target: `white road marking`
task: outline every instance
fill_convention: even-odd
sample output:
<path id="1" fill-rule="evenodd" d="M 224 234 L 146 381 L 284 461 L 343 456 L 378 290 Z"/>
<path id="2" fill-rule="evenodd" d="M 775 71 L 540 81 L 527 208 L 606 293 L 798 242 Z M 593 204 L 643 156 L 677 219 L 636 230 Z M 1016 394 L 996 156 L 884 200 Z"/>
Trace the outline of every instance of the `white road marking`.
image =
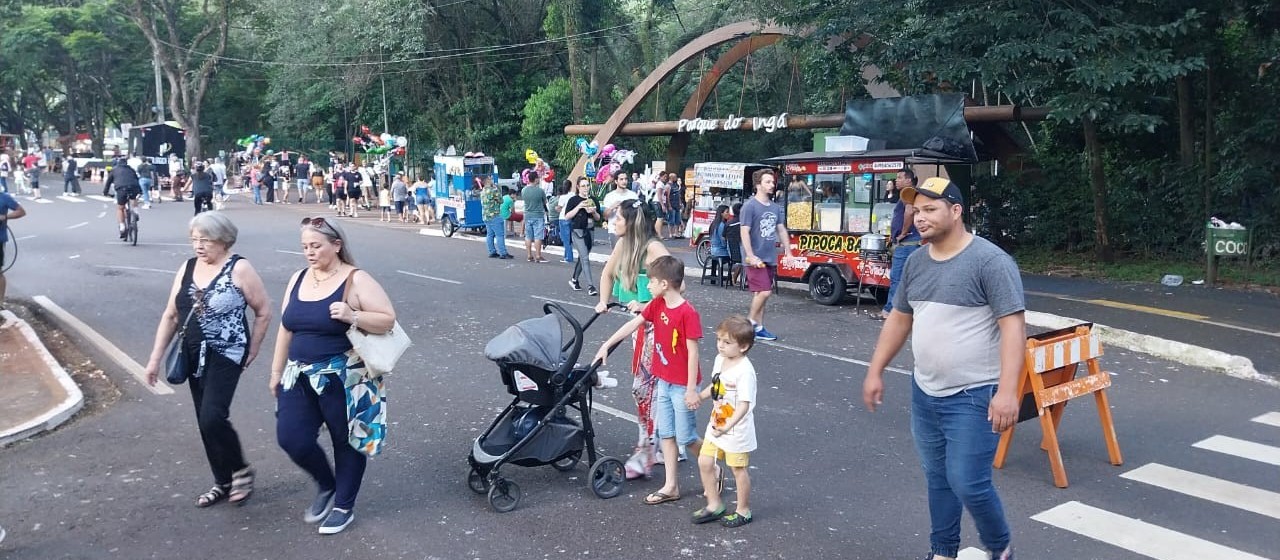
<path id="1" fill-rule="evenodd" d="M 1280 493 L 1273 492 L 1225 480 L 1156 463 L 1151 463 L 1120 475 L 1121 477 L 1255 513 L 1280 520 Z M 1202 558 L 1218 558 L 1215 556 L 1202 556 Z"/>
<path id="2" fill-rule="evenodd" d="M 759 344 L 767 345 L 835 360 L 843 362 L 856 364 L 865 366 L 869 366 L 869 362 L 854 359 L 823 352 L 780 343 L 773 341 L 760 341 Z M 543 297 L 535 295 L 530 295 L 531 298 L 558 303 L 563 305 L 567 305 L 591 309 L 594 310 L 595 305 L 590 305 L 574 302 Z M 912 372 L 904 369 L 892 367 L 886 367 L 886 370 L 902 374 L 910 375 Z M 624 316 L 630 317 L 630 314 L 615 310 L 613 313 Z"/>
<path id="3" fill-rule="evenodd" d="M 593 410 L 597 410 L 627 421 L 631 423 L 638 424 L 639 422 L 638 417 L 634 415 L 608 406 L 597 401 L 592 403 Z"/>
<path id="4" fill-rule="evenodd" d="M 419 274 L 402 270 L 398 270 L 397 272 L 403 274 L 420 278 L 443 282 L 451 284 L 460 285 L 462 284 L 462 282 L 454 280 L 447 279 L 431 276 Z"/>
<path id="5" fill-rule="evenodd" d="M 1280 412 L 1268 412 L 1252 419 L 1253 422 L 1264 424 L 1276 427 L 1280 427 Z"/>
<path id="6" fill-rule="evenodd" d="M 1156 525 L 1120 515 L 1075 501 L 1071 501 L 1030 517 L 1045 524 L 1057 527 L 1158 560 L 1267 560 L 1262 557 L 1234 549 Z"/>
<path id="7" fill-rule="evenodd" d="M 277 249 L 276 252 L 285 254 L 300 255 L 300 256 L 305 254 L 301 252 Z"/>
<path id="8" fill-rule="evenodd" d="M 106 216 L 106 211 L 105 211 L 98 213 L 97 218 L 99 218 L 100 219 Z"/>
<path id="9" fill-rule="evenodd" d="M 1194 447 L 1208 450 L 1261 462 L 1280 467 L 1280 447 L 1271 446 L 1245 440 L 1220 435 L 1216 435 L 1191 445 Z"/>
<path id="10" fill-rule="evenodd" d="M 115 265 L 94 265 L 95 267 L 113 269 L 117 269 L 137 271 L 152 272 L 167 274 L 171 275 L 176 273 L 175 270 L 167 270 L 150 268 Z"/>
<path id="11" fill-rule="evenodd" d="M 70 196 L 64 194 L 57 197 L 57 198 L 64 201 L 68 202 L 77 203 L 84 203 L 84 200 L 78 197 Z"/>
<path id="12" fill-rule="evenodd" d="M 96 331 L 43 295 L 37 295 L 31 299 L 98 348 L 106 355 L 138 380 L 143 387 L 155 394 L 162 395 L 174 394 L 173 389 L 162 381 L 158 382 L 155 386 L 151 386 L 146 383 L 145 369 L 124 352 Z"/>
<path id="13" fill-rule="evenodd" d="M 1117 307 L 1158 314 L 1164 316 L 1230 329 L 1268 336 L 1280 338 L 1280 332 L 1274 332 L 1220 322 L 1200 315 L 1190 314 L 1146 306 L 1118 306 L 1113 302 L 1080 298 L 1060 294 L 1032 291 L 1026 291 L 1025 294 L 1035 296 L 1094 305 Z"/>
<path id="14" fill-rule="evenodd" d="M 44 204 L 50 204 L 54 202 L 51 199 L 42 197 L 37 199 L 32 197 L 25 197 L 29 200 L 35 203 Z"/>
<path id="15" fill-rule="evenodd" d="M 16 241 L 22 241 L 35 238 L 38 236 L 34 234 L 31 235 L 29 235 L 15 238 Z"/>
<path id="16" fill-rule="evenodd" d="M 98 195 L 94 195 L 86 195 L 87 198 L 103 202 L 109 202 L 114 203 L 115 199 L 110 197 Z"/>
<path id="17" fill-rule="evenodd" d="M 80 256 L 79 254 L 75 254 L 68 257 L 70 259 L 76 259 L 80 258 Z"/>
<path id="18" fill-rule="evenodd" d="M 75 229 L 86 226 L 90 223 L 88 222 L 82 222 L 65 228 L 69 230 L 74 229 Z"/>

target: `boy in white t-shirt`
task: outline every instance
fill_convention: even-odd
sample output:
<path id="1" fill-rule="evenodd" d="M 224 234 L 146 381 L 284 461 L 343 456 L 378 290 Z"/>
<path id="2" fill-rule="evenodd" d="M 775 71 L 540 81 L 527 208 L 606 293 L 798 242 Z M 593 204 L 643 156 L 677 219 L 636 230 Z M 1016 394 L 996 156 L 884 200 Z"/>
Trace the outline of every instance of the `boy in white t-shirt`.
<path id="1" fill-rule="evenodd" d="M 753 346 L 755 338 L 754 328 L 746 318 L 734 315 L 724 320 L 716 327 L 717 356 L 714 363 L 712 383 L 701 392 L 701 398 L 713 400 L 712 414 L 700 453 L 699 466 L 707 506 L 693 513 L 693 523 L 700 524 L 718 520 L 724 527 L 735 528 L 751 523 L 752 517 L 749 500 L 751 485 L 748 469 L 749 454 L 757 448 L 753 412 L 756 407 L 757 379 L 753 365 L 746 355 Z M 721 498 L 723 475 L 717 462 L 722 456 L 733 473 L 737 489 L 737 507 L 734 513 L 726 515 L 726 507 Z"/>

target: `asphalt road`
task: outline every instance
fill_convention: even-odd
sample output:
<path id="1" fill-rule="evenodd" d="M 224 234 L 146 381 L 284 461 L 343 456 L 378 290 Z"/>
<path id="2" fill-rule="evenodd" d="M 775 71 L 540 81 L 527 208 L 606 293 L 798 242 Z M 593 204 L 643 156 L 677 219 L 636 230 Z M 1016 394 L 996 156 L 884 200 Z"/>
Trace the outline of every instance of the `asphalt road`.
<path id="1" fill-rule="evenodd" d="M 385 453 L 370 463 L 352 527 L 339 536 L 321 537 L 300 515 L 313 493 L 307 478 L 275 445 L 272 401 L 266 390 L 268 350 L 245 374 L 231 414 L 258 474 L 258 490 L 248 505 L 196 509 L 192 500 L 211 483 L 185 387 L 168 396 L 153 395 L 128 375 L 103 362 L 125 395 L 111 408 L 35 440 L 0 450 L 0 522 L 9 530 L 0 558 L 568 558 L 917 558 L 927 550 L 928 522 L 924 484 L 908 430 L 909 377 L 898 372 L 887 377 L 887 399 L 879 413 L 866 413 L 860 402 L 860 383 L 880 325 L 851 306 L 819 307 L 800 292 L 785 291 L 770 302 L 768 325 L 782 340 L 760 345 L 750 353 L 762 380 L 757 425 L 761 447 L 752 457 L 754 523 L 737 531 L 688 523 L 699 493 L 691 464 L 681 466 L 683 500 L 656 507 L 639 503 L 659 481 L 630 482 L 618 498 L 600 501 L 587 489 L 585 467 L 566 474 L 547 468 L 506 470 L 525 492 L 517 511 L 498 515 L 464 485 L 469 445 L 508 401 L 495 367 L 481 356 L 485 342 L 515 321 L 540 314 L 543 300 L 561 300 L 584 319 L 593 300 L 567 287 L 568 264 L 546 263 L 490 260 L 474 239 L 421 236 L 416 226 L 389 225 L 364 217 L 345 222 L 358 263 L 384 283 L 414 344 L 389 382 L 389 444 Z M 1060 431 L 1070 488 L 1054 488 L 1035 421 L 1019 425 L 1007 466 L 996 475 L 1021 558 L 1280 558 L 1280 412 L 1280 390 L 1118 350 L 1108 350 L 1102 364 L 1116 375 L 1110 394 L 1125 465 L 1110 466 L 1091 400 L 1069 405 Z M 12 296 L 47 295 L 140 363 L 145 362 L 174 272 L 190 252 L 185 225 L 191 206 L 167 203 L 142 213 L 140 246 L 118 244 L 111 205 L 99 201 L 35 203 L 22 199 L 31 214 L 13 224 L 21 254 L 9 276 Z M 289 275 L 302 267 L 296 223 L 320 206 L 248 206 L 240 199 L 228 210 L 241 229 L 235 250 L 254 263 L 278 303 Z M 694 282 L 687 292 L 709 332 L 720 317 L 746 311 L 747 295 Z M 598 445 L 604 453 L 626 455 L 636 432 L 628 421 L 597 410 Z M 626 318 L 612 314 L 587 333 L 587 354 Z M 597 392 L 597 402 L 632 413 L 629 392 L 619 388 Z M 964 547 L 979 546 L 970 521 L 965 521 Z M 893 366 L 910 368 L 910 354 L 904 350 Z M 612 370 L 623 376 L 625 359 L 614 358 Z M 1173 319 L 1152 314 L 1153 325 Z"/>

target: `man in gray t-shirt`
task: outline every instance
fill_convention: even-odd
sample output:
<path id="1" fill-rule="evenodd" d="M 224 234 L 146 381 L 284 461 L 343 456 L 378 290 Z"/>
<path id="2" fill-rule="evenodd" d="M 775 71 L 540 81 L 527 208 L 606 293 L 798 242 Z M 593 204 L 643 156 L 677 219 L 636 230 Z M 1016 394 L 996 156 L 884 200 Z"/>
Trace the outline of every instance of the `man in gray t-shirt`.
<path id="1" fill-rule="evenodd" d="M 883 371 L 911 334 L 915 363 L 911 401 L 912 434 L 925 472 L 931 523 L 931 559 L 954 559 L 959 552 L 961 511 L 969 509 L 982 542 L 995 560 L 1011 560 L 1010 532 L 999 497 L 992 482 L 992 463 L 1001 433 L 1015 424 L 1019 412 L 1018 382 L 1025 360 L 1025 301 L 1019 271 L 1012 258 L 990 242 L 966 231 L 963 221 L 963 200 L 959 189 L 947 179 L 934 176 L 916 187 L 903 188 L 900 199 L 915 208 L 914 225 L 927 245 L 909 256 L 891 311 L 883 327 L 863 385 L 863 401 L 872 412 L 883 400 Z"/>
<path id="2" fill-rule="evenodd" d="M 521 192 L 521 198 L 524 204 L 524 212 L 525 244 L 529 262 L 547 262 L 542 253 L 543 241 L 545 237 L 547 213 L 546 194 L 536 180 L 534 182 L 524 187 Z"/>
<path id="3" fill-rule="evenodd" d="M 769 341 L 778 340 L 776 336 L 764 327 L 764 316 L 765 304 L 772 292 L 776 276 L 778 257 L 777 244 L 780 240 L 784 249 L 789 245 L 788 232 L 784 224 L 781 206 L 771 201 L 776 188 L 776 175 L 772 169 L 762 169 L 753 173 L 754 196 L 743 205 L 739 219 L 741 225 L 742 255 L 747 286 L 753 294 L 748 317 L 754 327 L 756 339 Z"/>

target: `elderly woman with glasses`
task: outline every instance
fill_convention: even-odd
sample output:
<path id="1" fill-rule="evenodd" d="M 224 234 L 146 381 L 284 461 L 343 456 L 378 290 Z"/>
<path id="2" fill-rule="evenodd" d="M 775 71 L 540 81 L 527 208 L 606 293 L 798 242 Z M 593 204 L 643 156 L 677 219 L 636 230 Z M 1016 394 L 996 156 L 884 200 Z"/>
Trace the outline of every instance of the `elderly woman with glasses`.
<path id="1" fill-rule="evenodd" d="M 317 217 L 302 219 L 301 244 L 308 266 L 293 275 L 288 284 L 276 343 L 269 388 L 277 400 L 277 436 L 280 447 L 317 483 L 317 494 L 303 515 L 307 523 L 320 523 L 319 534 L 335 534 L 344 530 L 354 519 L 353 508 L 363 477 L 368 457 L 380 453 L 385 431 L 384 379 L 367 371 L 345 333 L 353 327 L 369 333 L 386 333 L 394 326 L 396 316 L 390 300 L 380 284 L 368 273 L 356 267 L 348 241 L 339 224 Z M 333 468 L 316 438 L 321 426 L 327 427 L 334 453 Z"/>
<path id="2" fill-rule="evenodd" d="M 229 419 L 229 408 L 242 373 L 258 355 L 271 315 L 269 300 L 262 280 L 252 265 L 230 251 L 237 238 L 237 227 L 220 211 L 203 212 L 191 219 L 189 228 L 194 255 L 177 271 L 165 311 L 158 326 L 152 352 L 146 368 L 147 383 L 155 386 L 165 350 L 173 336 L 180 332 L 190 390 L 203 444 L 214 478 L 214 487 L 196 498 L 197 507 L 207 507 L 225 499 L 237 504 L 247 500 L 253 491 L 254 472 L 245 459 L 239 438 Z M 254 319 L 251 328 L 245 310 L 252 308 Z"/>

